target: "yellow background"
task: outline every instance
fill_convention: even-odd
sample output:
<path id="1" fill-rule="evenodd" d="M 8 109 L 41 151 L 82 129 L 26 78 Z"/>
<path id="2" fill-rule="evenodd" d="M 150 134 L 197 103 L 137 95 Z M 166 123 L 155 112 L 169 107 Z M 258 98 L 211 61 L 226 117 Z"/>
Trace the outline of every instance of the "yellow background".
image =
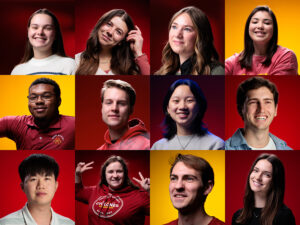
<path id="1" fill-rule="evenodd" d="M 59 109 L 60 114 L 75 116 L 75 76 L 32 76 L 21 76 L 1 75 L 0 78 L 0 117 L 11 115 L 30 115 L 28 108 L 28 89 L 31 83 L 35 80 L 41 77 L 46 77 L 55 80 L 58 84 L 60 86 L 62 103 Z M 16 148 L 15 142 L 7 138 L 0 138 L 0 150 L 15 150 Z"/>
<path id="2" fill-rule="evenodd" d="M 177 153 L 190 154 L 201 157 L 208 161 L 214 170 L 215 180 L 215 184 L 212 191 L 208 196 L 205 203 L 205 209 L 208 214 L 217 218 L 223 221 L 225 220 L 225 151 L 205 151 L 151 151 L 150 158 L 150 172 L 151 180 L 150 203 L 150 225 L 158 225 L 167 223 L 178 218 L 178 212 L 172 205 L 169 195 L 169 182 L 170 160 L 173 161 Z"/>
<path id="3" fill-rule="evenodd" d="M 296 55 L 298 60 L 298 65 L 300 58 L 300 47 L 299 43 L 300 33 L 300 19 L 299 15 L 300 11 L 300 5 L 298 0 L 268 0 L 264 1 L 254 0 L 249 1 L 233 0 L 226 0 L 225 3 L 225 59 L 231 56 L 235 53 L 240 53 L 244 48 L 244 32 L 246 21 L 251 12 L 256 6 L 261 5 L 267 5 L 271 8 L 275 15 L 277 20 L 278 26 L 278 45 L 288 48 L 294 51 Z"/>

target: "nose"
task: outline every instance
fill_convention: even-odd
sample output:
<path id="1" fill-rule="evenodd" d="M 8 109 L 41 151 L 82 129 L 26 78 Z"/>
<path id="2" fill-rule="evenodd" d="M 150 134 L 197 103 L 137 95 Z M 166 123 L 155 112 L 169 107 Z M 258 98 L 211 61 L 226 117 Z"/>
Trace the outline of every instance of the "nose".
<path id="1" fill-rule="evenodd" d="M 262 21 L 260 23 L 259 21 L 257 25 L 259 26 L 257 27 L 263 29 L 264 28 L 264 24 Z"/>
<path id="2" fill-rule="evenodd" d="M 264 112 L 265 111 L 265 107 L 263 103 L 259 102 L 257 105 L 257 112 L 260 113 Z"/>
<path id="3" fill-rule="evenodd" d="M 179 178 L 175 184 L 175 187 L 177 191 L 179 190 L 183 190 L 184 189 L 184 185 L 182 180 L 180 179 Z"/>
<path id="4" fill-rule="evenodd" d="M 38 179 L 37 189 L 38 188 L 39 189 L 43 189 L 45 184 L 45 183 L 43 179 Z"/>
<path id="5" fill-rule="evenodd" d="M 186 102 L 183 100 L 179 102 L 179 109 L 186 109 Z"/>
<path id="6" fill-rule="evenodd" d="M 180 39 L 183 37 L 183 33 L 181 32 L 183 32 L 181 28 L 178 28 L 176 31 L 176 37 Z"/>
<path id="7" fill-rule="evenodd" d="M 112 103 L 111 108 L 112 111 L 118 111 L 118 106 L 117 102 L 113 102 L 115 103 Z"/>
<path id="8" fill-rule="evenodd" d="M 107 35 L 110 37 L 112 37 L 113 29 L 114 28 L 108 27 L 106 31 Z"/>
<path id="9" fill-rule="evenodd" d="M 44 100 L 41 95 L 38 95 L 36 101 L 37 104 L 42 103 L 44 103 Z"/>
<path id="10" fill-rule="evenodd" d="M 39 27 L 37 31 L 39 35 L 43 35 L 44 33 L 44 29 L 41 27 Z"/>
<path id="11" fill-rule="evenodd" d="M 259 180 L 260 182 L 262 175 L 261 171 L 260 173 L 259 171 L 258 174 L 257 172 L 255 176 L 256 180 Z"/>

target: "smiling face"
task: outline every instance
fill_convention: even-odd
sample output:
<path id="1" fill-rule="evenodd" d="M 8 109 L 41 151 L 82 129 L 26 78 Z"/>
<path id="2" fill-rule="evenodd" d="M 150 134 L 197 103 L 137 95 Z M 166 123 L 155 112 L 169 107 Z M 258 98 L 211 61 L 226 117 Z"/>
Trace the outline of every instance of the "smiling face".
<path id="1" fill-rule="evenodd" d="M 178 162 L 173 168 L 170 177 L 169 191 L 171 200 L 174 207 L 180 211 L 195 210 L 195 205 L 202 204 L 201 195 L 201 191 L 203 187 L 202 179 L 200 173 L 194 169 L 188 167 L 182 162 Z"/>
<path id="2" fill-rule="evenodd" d="M 272 18 L 268 12 L 266 11 L 257 11 L 252 17 L 250 21 L 249 28 L 249 35 L 251 39 L 252 39 L 254 44 L 267 44 L 271 39 L 273 35 L 273 22 Z"/>
<path id="3" fill-rule="evenodd" d="M 195 97 L 194 96 L 190 89 L 188 85 L 179 85 L 174 91 L 170 98 L 169 103 L 167 109 L 167 111 L 171 117 L 176 123 L 177 128 L 183 128 L 188 130 L 191 126 L 192 123 L 196 117 L 199 110 L 199 107 Z"/>
<path id="4" fill-rule="evenodd" d="M 106 168 L 105 172 L 106 180 L 110 189 L 115 190 L 121 188 L 124 182 L 124 170 L 120 162 L 116 161 L 118 162 L 113 162 L 109 164 Z"/>
<path id="5" fill-rule="evenodd" d="M 249 183 L 251 190 L 255 193 L 264 194 L 262 195 L 267 195 L 268 192 L 270 188 L 272 180 L 272 174 L 273 172 L 272 165 L 269 161 L 265 159 L 262 159 L 258 161 L 254 167 L 249 177 Z"/>
<path id="6" fill-rule="evenodd" d="M 102 118 L 104 123 L 106 123 L 109 128 L 114 129 L 121 129 L 127 126 L 127 125 L 131 111 L 130 103 L 128 94 L 123 90 L 119 88 L 113 87 L 111 87 L 106 89 L 103 95 L 102 110 Z"/>
<path id="7" fill-rule="evenodd" d="M 23 190 L 27 197 L 28 202 L 29 206 L 34 206 L 32 205 L 41 206 L 50 206 L 58 186 L 58 182 L 55 179 L 55 177 L 53 173 L 51 175 L 41 174 L 37 174 L 34 176 L 29 175 L 25 177 L 24 182 L 25 183 L 21 183 L 22 190 Z"/>
<path id="8" fill-rule="evenodd" d="M 116 16 L 107 22 L 104 22 L 100 27 L 98 31 L 98 40 L 102 47 L 106 47 L 111 48 L 115 46 L 121 42 L 125 37 L 128 32 L 128 28 L 126 24 L 122 18 L 117 16 Z"/>
<path id="9" fill-rule="evenodd" d="M 50 51 L 53 43 L 55 39 L 55 30 L 52 19 L 49 15 L 45 14 L 37 14 L 32 17 L 30 24 L 28 28 L 28 37 L 29 41 L 33 48 L 33 50 Z"/>
<path id="10" fill-rule="evenodd" d="M 245 127 L 245 129 L 251 129 L 256 131 L 259 130 L 264 130 L 268 131 L 269 127 L 277 113 L 277 107 L 275 104 L 274 97 L 272 93 L 267 87 L 264 86 L 257 89 L 249 90 L 247 94 L 247 97 L 244 103 L 242 111 Z"/>
<path id="11" fill-rule="evenodd" d="M 197 37 L 197 32 L 192 21 L 190 17 L 187 13 L 183 13 L 181 14 L 175 18 L 171 25 L 169 32 L 169 43 L 171 47 L 172 50 L 181 57 L 185 59 L 187 59 L 191 56 L 192 56 L 195 50 L 195 44 Z"/>
<path id="12" fill-rule="evenodd" d="M 40 83 L 40 84 L 33 85 L 29 90 L 28 103 L 29 110 L 35 119 L 40 120 L 47 120 L 49 121 L 58 115 L 58 108 L 60 104 L 60 100 L 58 100 L 55 94 L 54 90 L 54 86 L 53 86 L 49 84 L 44 84 Z"/>

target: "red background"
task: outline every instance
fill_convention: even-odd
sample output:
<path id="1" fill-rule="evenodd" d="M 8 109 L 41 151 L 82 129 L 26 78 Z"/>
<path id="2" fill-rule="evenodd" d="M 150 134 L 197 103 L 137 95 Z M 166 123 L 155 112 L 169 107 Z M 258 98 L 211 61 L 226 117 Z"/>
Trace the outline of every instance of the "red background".
<path id="1" fill-rule="evenodd" d="M 47 8 L 55 14 L 59 21 L 61 30 L 63 37 L 65 51 L 68 56 L 74 57 L 75 51 L 75 41 L 74 32 L 75 28 L 74 23 L 74 0 L 47 0 L 43 1 L 29 0 L 9 0 L 5 1 L 1 0 L 0 15 L 0 28 L 1 32 L 0 53 L 0 74 L 10 74 L 12 70 L 20 61 L 23 56 L 25 45 L 27 38 L 27 23 L 29 18 L 32 13 L 41 8 Z"/>
<path id="2" fill-rule="evenodd" d="M 270 127 L 270 131 L 271 133 L 287 142 L 287 143 L 291 148 L 299 150 L 300 148 L 299 135 L 299 130 L 297 124 L 300 124 L 300 117 L 296 115 L 300 115 L 300 105 L 298 104 L 300 97 L 299 86 L 300 88 L 300 81 L 298 76 L 265 76 L 264 78 L 268 79 L 276 84 L 279 93 L 278 110 L 277 116 L 274 119 Z M 242 119 L 239 115 L 237 111 L 236 102 L 236 94 L 238 86 L 242 81 L 250 77 L 251 76 L 225 76 L 226 91 L 225 98 L 226 96 L 225 109 L 226 109 L 225 114 L 226 121 L 225 124 L 225 134 L 226 140 L 232 136 L 237 128 L 245 127 Z"/>
<path id="3" fill-rule="evenodd" d="M 84 185 L 89 186 L 93 186 L 98 184 L 100 179 L 100 172 L 101 166 L 106 160 L 106 159 L 112 155 L 116 155 L 120 156 L 124 159 L 127 164 L 129 173 L 129 178 L 131 179 L 134 177 L 140 179 L 138 172 L 141 172 L 144 177 L 150 177 L 150 166 L 149 151 L 89 151 L 76 151 L 75 155 L 76 161 L 75 159 L 76 165 L 80 162 L 89 162 L 94 161 L 93 168 L 92 170 L 86 171 L 83 175 L 83 181 Z M 76 210 L 76 224 L 84 225 L 88 225 L 88 205 L 77 201 L 76 202 L 75 206 Z M 146 218 L 145 225 L 150 223 L 148 215 Z M 132 182 L 139 186 L 135 181 Z"/>
<path id="4" fill-rule="evenodd" d="M 224 13 L 224 0 L 163 0 L 165 1 L 157 0 L 151 0 L 151 63 L 151 75 L 160 68 L 161 64 L 162 51 L 164 47 L 168 40 L 168 26 L 171 19 L 174 14 L 181 9 L 188 6 L 193 6 L 197 7 L 203 11 L 207 16 L 210 22 L 212 28 L 215 46 L 218 53 L 220 62 L 224 63 L 224 40 L 225 36 Z"/>
<path id="5" fill-rule="evenodd" d="M 161 125 L 163 121 L 164 117 L 163 108 L 162 110 L 163 101 L 168 89 L 175 80 L 188 78 L 193 80 L 197 82 L 202 90 L 207 100 L 208 106 L 203 120 L 207 127 L 209 131 L 223 139 L 224 139 L 224 110 L 225 112 L 224 105 L 224 92 L 225 94 L 224 85 L 224 76 L 180 76 L 180 78 L 177 76 L 152 76 L 151 79 L 151 145 L 162 137 L 162 129 Z"/>
<path id="6" fill-rule="evenodd" d="M 252 164 L 254 161 L 263 151 L 226 151 L 225 161 L 226 165 L 226 224 L 231 224 L 232 214 L 238 210 L 238 209 L 243 208 L 243 198 L 248 174 Z M 276 154 L 280 159 L 284 165 L 285 171 L 285 193 L 284 202 L 292 211 L 294 215 L 296 220 L 296 225 L 300 220 L 300 213 L 299 200 L 300 196 L 298 188 L 300 184 L 298 172 L 299 168 L 300 152 L 296 151 L 276 151 L 271 154 Z M 266 152 L 264 153 L 270 153 L 270 151 Z"/>
<path id="7" fill-rule="evenodd" d="M 144 41 L 143 48 L 143 52 L 145 52 L 150 60 L 150 27 L 149 6 L 149 2 L 146 0 L 132 0 L 128 1 L 118 0 L 109 1 L 81 0 L 76 0 L 76 7 L 75 11 L 76 23 L 76 32 L 75 30 L 76 38 L 76 53 L 82 52 L 86 46 L 86 42 L 88 38 L 90 33 L 100 17 L 105 13 L 113 9 L 123 9 L 129 14 L 133 21 L 141 30 Z"/>
<path id="8" fill-rule="evenodd" d="M 136 102 L 134 107 L 134 111 L 130 118 L 138 118 L 143 121 L 147 129 L 149 129 L 150 120 L 149 99 L 150 97 L 149 76 L 138 76 L 140 77 L 132 76 L 76 76 L 76 142 L 75 142 L 77 151 L 78 150 L 96 149 L 104 143 L 104 134 L 107 129 L 107 125 L 102 121 L 100 93 L 104 82 L 109 79 L 121 79 L 131 84 L 136 92 Z"/>
<path id="9" fill-rule="evenodd" d="M 74 188 L 74 151 L 65 151 L 61 150 L 59 151 L 0 151 L 0 167 L 1 175 L 0 184 L 1 188 L 0 197 L 0 218 L 18 210 L 24 207 L 27 200 L 25 193 L 22 190 L 20 186 L 21 181 L 19 177 L 18 168 L 19 165 L 25 158 L 34 153 L 39 153 L 46 154 L 53 157 L 57 162 L 59 164 L 60 170 L 58 178 L 58 188 L 52 202 L 52 207 L 55 212 L 71 219 L 75 221 L 75 201 L 74 197 L 75 193 Z"/>

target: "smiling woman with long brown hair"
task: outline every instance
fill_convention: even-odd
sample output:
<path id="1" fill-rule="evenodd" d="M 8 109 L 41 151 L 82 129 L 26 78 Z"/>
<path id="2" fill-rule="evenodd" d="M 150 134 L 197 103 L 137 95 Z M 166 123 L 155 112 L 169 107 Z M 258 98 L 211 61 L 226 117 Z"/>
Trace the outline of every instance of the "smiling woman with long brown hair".
<path id="1" fill-rule="evenodd" d="M 112 75 L 116 74 L 123 75 L 134 75 L 139 74 L 146 75 L 150 75 L 150 68 L 147 57 L 142 51 L 143 43 L 143 38 L 140 29 L 135 25 L 130 17 L 124 9 L 114 9 L 104 14 L 101 18 L 100 18 L 91 32 L 84 51 L 76 55 L 75 58 L 77 65 L 76 75 Z"/>

